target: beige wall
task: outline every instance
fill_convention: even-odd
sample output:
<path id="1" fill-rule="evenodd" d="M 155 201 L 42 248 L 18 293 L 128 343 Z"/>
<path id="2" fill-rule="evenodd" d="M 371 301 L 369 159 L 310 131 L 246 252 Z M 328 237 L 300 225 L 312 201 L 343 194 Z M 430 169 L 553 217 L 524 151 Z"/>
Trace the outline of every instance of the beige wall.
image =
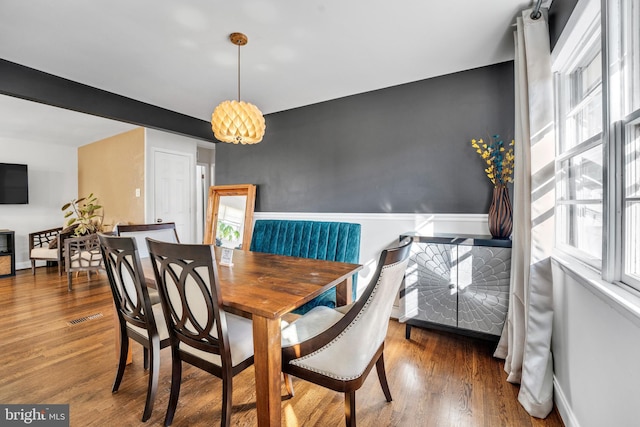
<path id="1" fill-rule="evenodd" d="M 78 197 L 84 197 L 93 192 L 104 209 L 104 217 L 105 231 L 110 230 L 115 223 L 144 223 L 144 202 L 145 198 L 144 189 L 145 134 L 143 128 L 138 128 L 78 148 Z M 136 189 L 139 189 L 139 197 L 136 197 Z"/>

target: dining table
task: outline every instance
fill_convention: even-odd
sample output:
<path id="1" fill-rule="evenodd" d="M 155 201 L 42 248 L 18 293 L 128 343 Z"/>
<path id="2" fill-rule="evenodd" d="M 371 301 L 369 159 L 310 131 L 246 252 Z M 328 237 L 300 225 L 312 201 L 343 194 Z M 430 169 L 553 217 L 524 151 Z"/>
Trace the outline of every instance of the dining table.
<path id="1" fill-rule="evenodd" d="M 220 263 L 222 247 L 215 247 L 215 252 L 223 309 L 252 318 L 253 327 L 254 363 L 256 394 L 257 426 L 278 426 L 282 425 L 281 412 L 281 320 L 283 315 L 287 314 L 331 288 L 336 288 L 336 303 L 339 307 L 350 303 L 352 296 L 352 276 L 361 269 L 363 265 L 339 262 L 239 250 L 233 250 L 232 265 L 224 265 Z M 141 259 L 147 285 L 155 288 L 155 278 L 150 258 Z"/>

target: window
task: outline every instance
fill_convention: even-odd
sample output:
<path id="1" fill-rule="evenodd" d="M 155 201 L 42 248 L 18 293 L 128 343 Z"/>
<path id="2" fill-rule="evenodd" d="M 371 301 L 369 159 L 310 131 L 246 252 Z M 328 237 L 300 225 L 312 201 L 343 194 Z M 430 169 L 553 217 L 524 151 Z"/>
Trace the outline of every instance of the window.
<path id="1" fill-rule="evenodd" d="M 603 109 L 601 37 L 600 33 L 599 16 L 593 16 L 587 30 L 586 36 L 582 38 L 565 64 L 556 74 L 556 92 L 558 96 L 558 143 L 556 161 L 556 187 L 557 243 L 560 248 L 584 260 L 595 267 L 600 267 L 602 258 L 603 204 L 603 138 L 602 113 Z"/>
<path id="2" fill-rule="evenodd" d="M 611 76 L 611 120 L 620 131 L 613 133 L 610 140 L 620 154 L 618 163 L 622 173 L 616 189 L 621 209 L 620 226 L 621 231 L 620 242 L 623 264 L 620 268 L 621 273 L 619 279 L 626 284 L 640 290 L 640 226 L 640 3 L 636 0 L 618 0 L 613 2 L 610 9 L 615 15 L 610 23 L 610 35 L 611 55 L 609 67 Z"/>
<path id="3" fill-rule="evenodd" d="M 633 121 L 629 121 L 625 127 L 626 137 L 624 155 L 624 207 L 623 211 L 624 223 L 624 266 L 622 280 L 640 290 L 640 201 L 640 115 L 637 109 Z"/>
<path id="4" fill-rule="evenodd" d="M 577 35 L 567 37 L 554 63 L 556 100 L 557 145 L 556 166 L 556 201 L 557 247 L 602 272 L 603 278 L 611 282 L 623 283 L 640 291 L 640 178 L 640 2 L 636 0 L 604 0 L 602 5 L 607 7 L 607 19 L 601 22 L 600 0 L 584 0 L 577 4 L 578 17 L 573 23 L 572 33 Z"/>

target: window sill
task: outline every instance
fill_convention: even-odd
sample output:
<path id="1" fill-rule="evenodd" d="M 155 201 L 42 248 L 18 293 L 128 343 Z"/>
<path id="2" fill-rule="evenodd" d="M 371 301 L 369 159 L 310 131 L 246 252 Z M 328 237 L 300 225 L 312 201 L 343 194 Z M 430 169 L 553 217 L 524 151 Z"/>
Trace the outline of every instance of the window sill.
<path id="1" fill-rule="evenodd" d="M 623 285 L 619 285 L 604 281 L 598 273 L 571 257 L 558 251 L 554 251 L 551 258 L 552 262 L 566 274 L 570 276 L 580 284 L 637 326 L 640 327 L 640 293 Z"/>

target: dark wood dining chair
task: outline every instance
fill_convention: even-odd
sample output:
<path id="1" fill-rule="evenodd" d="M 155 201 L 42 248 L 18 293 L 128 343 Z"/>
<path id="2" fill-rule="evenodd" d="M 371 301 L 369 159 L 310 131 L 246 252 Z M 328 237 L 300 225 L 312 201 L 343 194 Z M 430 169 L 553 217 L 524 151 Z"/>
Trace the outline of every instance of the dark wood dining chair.
<path id="1" fill-rule="evenodd" d="M 149 255 L 147 245 L 145 240 L 147 237 L 164 242 L 179 243 L 180 241 L 177 232 L 175 222 L 167 222 L 165 223 L 135 224 L 120 224 L 115 227 L 115 234 L 119 236 L 135 238 L 139 254 L 141 258 L 147 258 Z"/>
<path id="2" fill-rule="evenodd" d="M 149 376 L 146 400 L 142 418 L 143 422 L 147 421 L 151 415 L 158 384 L 160 361 L 160 350 L 170 345 L 169 335 L 160 303 L 152 304 L 152 299 L 145 283 L 144 275 L 134 237 L 121 237 L 98 234 L 102 254 L 113 296 L 120 328 L 120 351 L 116 376 L 112 388 L 113 393 L 117 392 L 121 383 L 126 365 L 130 338 L 141 344 L 144 349 L 144 368 L 149 370 Z"/>
<path id="3" fill-rule="evenodd" d="M 172 423 L 178 401 L 181 382 L 182 362 L 188 363 L 222 379 L 222 397 L 221 426 L 229 426 L 232 406 L 232 380 L 234 376 L 253 364 L 254 356 L 252 322 L 248 319 L 225 312 L 222 307 L 222 301 L 215 258 L 214 247 L 209 245 L 179 244 L 162 242 L 146 238 L 165 318 L 168 326 L 172 352 L 172 373 L 171 388 L 165 423 L 166 427 Z"/>
<path id="4" fill-rule="evenodd" d="M 282 368 L 283 372 L 339 392 L 345 393 L 345 412 L 346 426 L 356 427 L 355 393 L 362 385 L 374 365 L 376 366 L 378 377 L 387 401 L 392 400 L 385 373 L 383 353 L 388 324 L 393 304 L 402 282 L 409 259 L 411 240 L 405 240 L 399 247 L 383 250 L 379 260 L 377 270 L 360 299 L 349 306 L 334 309 L 323 306 L 316 307 L 290 324 L 282 330 Z"/>

